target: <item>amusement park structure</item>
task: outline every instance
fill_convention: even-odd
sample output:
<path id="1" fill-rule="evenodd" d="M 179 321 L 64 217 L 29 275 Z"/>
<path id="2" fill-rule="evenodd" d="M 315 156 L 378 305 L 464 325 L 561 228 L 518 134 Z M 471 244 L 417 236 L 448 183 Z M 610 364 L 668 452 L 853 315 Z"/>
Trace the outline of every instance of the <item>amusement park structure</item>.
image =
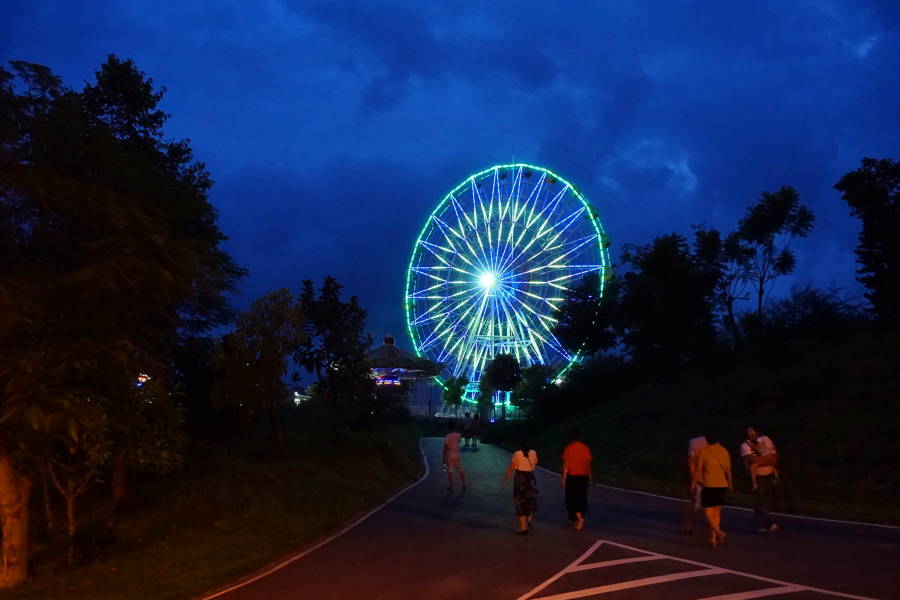
<path id="1" fill-rule="evenodd" d="M 446 195 L 429 217 L 415 245 L 407 274 L 405 306 L 409 333 L 418 355 L 443 365 L 443 377 L 466 375 L 470 382 L 466 396 L 474 400 L 485 366 L 499 353 L 514 355 L 523 368 L 535 364 L 553 365 L 561 377 L 570 366 L 580 360 L 580 352 L 569 352 L 552 333 L 556 323 L 554 313 L 569 290 L 579 285 L 586 274 L 599 273 L 601 283 L 596 302 L 601 300 L 604 282 L 610 277 L 609 240 L 598 219 L 598 210 L 589 204 L 578 188 L 547 168 L 520 163 L 499 165 L 471 176 Z"/>

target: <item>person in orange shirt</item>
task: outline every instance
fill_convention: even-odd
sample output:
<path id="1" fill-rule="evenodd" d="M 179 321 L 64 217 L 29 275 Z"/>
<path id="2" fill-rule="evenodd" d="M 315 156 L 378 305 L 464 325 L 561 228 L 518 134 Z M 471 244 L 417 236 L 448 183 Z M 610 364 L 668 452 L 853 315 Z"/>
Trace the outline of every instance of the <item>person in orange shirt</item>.
<path id="1" fill-rule="evenodd" d="M 697 461 L 692 480 L 692 491 L 698 486 L 702 486 L 700 491 L 701 503 L 710 525 L 711 535 L 711 544 L 713 548 L 721 544 L 727 535 L 721 530 L 721 511 L 728 492 L 733 490 L 730 455 L 718 442 L 717 437 L 707 434 L 705 438 L 708 445 L 700 450 L 697 455 Z"/>
<path id="2" fill-rule="evenodd" d="M 576 427 L 569 431 L 570 443 L 564 450 L 562 458 L 564 462 L 561 484 L 565 489 L 565 501 L 569 519 L 573 521 L 575 530 L 583 530 L 587 506 L 588 486 L 592 481 L 591 466 L 592 456 L 588 447 L 580 441 L 581 433 Z"/>

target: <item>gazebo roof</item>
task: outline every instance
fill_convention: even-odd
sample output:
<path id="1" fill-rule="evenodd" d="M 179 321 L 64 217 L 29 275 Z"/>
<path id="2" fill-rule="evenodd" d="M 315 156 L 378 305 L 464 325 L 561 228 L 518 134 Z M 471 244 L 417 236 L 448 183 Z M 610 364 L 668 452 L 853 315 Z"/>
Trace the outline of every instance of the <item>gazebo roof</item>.
<path id="1" fill-rule="evenodd" d="M 383 345 L 367 352 L 367 357 L 374 371 L 389 371 L 403 379 L 413 379 L 434 377 L 440 374 L 443 369 L 444 365 L 440 363 L 436 363 L 407 351 L 396 346 L 394 338 L 389 334 L 384 339 Z"/>

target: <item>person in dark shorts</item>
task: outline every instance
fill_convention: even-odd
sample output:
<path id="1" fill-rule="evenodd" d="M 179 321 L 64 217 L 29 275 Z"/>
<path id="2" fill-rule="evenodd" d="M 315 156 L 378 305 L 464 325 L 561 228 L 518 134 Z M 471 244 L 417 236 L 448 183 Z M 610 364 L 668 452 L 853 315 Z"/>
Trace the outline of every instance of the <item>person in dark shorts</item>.
<path id="1" fill-rule="evenodd" d="M 470 445 L 470 441 L 472 434 L 472 419 L 470 413 L 466 412 L 463 421 L 463 431 L 462 438 L 464 439 L 466 448 Z"/>
<path id="2" fill-rule="evenodd" d="M 472 421 L 471 431 L 472 437 L 472 444 L 473 448 L 477 448 L 478 442 L 481 436 L 482 423 L 479 414 L 476 413 Z"/>
<path id="3" fill-rule="evenodd" d="M 704 509 L 711 531 L 711 545 L 714 549 L 723 542 L 726 535 L 721 529 L 721 510 L 725 502 L 727 493 L 733 489 L 730 457 L 727 451 L 719 444 L 716 435 L 706 435 L 707 446 L 701 449 L 697 456 L 697 468 L 693 475 L 692 489 L 701 484 L 701 504 Z"/>
<path id="4" fill-rule="evenodd" d="M 589 486 L 592 482 L 591 467 L 592 456 L 588 447 L 580 441 L 580 432 L 576 427 L 569 431 L 570 444 L 564 450 L 562 458 L 564 462 L 562 474 L 561 484 L 565 489 L 565 503 L 569 519 L 574 522 L 574 528 L 579 531 L 584 528 L 584 519 L 587 510 L 588 490 Z"/>

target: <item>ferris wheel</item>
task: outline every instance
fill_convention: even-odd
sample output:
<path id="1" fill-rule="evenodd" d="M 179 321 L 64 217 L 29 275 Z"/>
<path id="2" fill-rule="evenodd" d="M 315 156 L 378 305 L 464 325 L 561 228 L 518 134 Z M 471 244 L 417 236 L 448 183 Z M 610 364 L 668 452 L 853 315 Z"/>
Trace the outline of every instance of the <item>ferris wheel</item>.
<path id="1" fill-rule="evenodd" d="M 499 353 L 514 355 L 523 368 L 535 364 L 553 365 L 562 373 L 581 357 L 564 349 L 554 335 L 554 311 L 564 299 L 566 291 L 579 285 L 586 274 L 599 273 L 601 286 L 610 274 L 609 241 L 599 221 L 597 209 L 588 203 L 579 189 L 549 170 L 526 164 L 498 165 L 469 177 L 454 189 L 438 204 L 417 240 L 407 275 L 405 306 L 409 332 L 418 353 L 446 366 L 445 375 L 466 376 L 475 390 L 486 365 Z"/>

